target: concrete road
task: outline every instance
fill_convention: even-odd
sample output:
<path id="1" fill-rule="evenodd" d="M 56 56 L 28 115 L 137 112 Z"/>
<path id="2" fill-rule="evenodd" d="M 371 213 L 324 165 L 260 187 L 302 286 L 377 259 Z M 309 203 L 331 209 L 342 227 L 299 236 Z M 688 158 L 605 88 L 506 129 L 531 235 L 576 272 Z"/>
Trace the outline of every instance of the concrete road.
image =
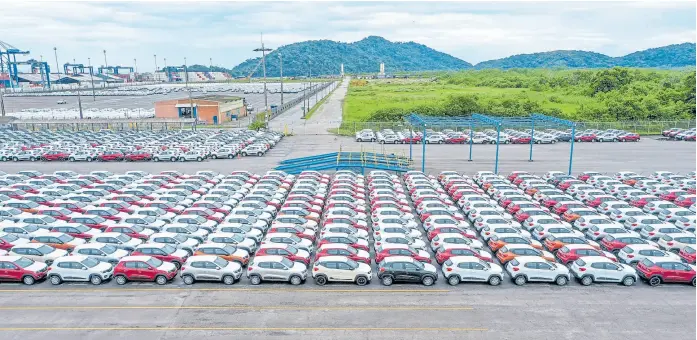
<path id="1" fill-rule="evenodd" d="M 66 169 L 81 172 L 103 169 L 118 172 L 136 169 L 152 172 L 157 172 L 167 169 L 174 169 L 189 173 L 204 169 L 210 169 L 225 173 L 235 169 L 246 170 L 262 173 L 278 165 L 281 160 L 340 151 L 365 151 L 391 153 L 399 155 L 409 156 L 409 145 L 381 145 L 374 143 L 357 143 L 352 138 L 327 135 L 297 135 L 284 138 L 278 145 L 262 157 L 251 156 L 228 160 L 208 160 L 203 162 L 171 163 L 164 162 L 160 163 L 149 162 L 139 163 L 84 163 L 10 162 L 0 163 L 0 170 L 7 172 L 30 169 L 46 172 L 52 172 L 59 169 Z M 647 173 L 659 170 L 666 170 L 684 173 L 695 170 L 696 155 L 694 142 L 682 142 L 660 141 L 644 137 L 639 143 L 576 143 L 573 168 L 573 174 L 588 170 L 604 172 L 631 171 Z M 501 145 L 500 150 L 499 171 L 504 174 L 514 170 L 523 170 L 540 174 L 552 170 L 567 171 L 569 163 L 569 143 L 560 143 L 552 145 L 534 145 L 534 162 L 529 162 L 529 145 Z M 494 170 L 495 145 L 473 145 L 473 162 L 468 162 L 469 145 L 427 145 L 426 160 L 426 172 L 435 173 L 446 170 L 455 170 L 469 174 L 482 170 Z M 413 168 L 420 170 L 421 166 L 422 145 L 413 145 Z"/>

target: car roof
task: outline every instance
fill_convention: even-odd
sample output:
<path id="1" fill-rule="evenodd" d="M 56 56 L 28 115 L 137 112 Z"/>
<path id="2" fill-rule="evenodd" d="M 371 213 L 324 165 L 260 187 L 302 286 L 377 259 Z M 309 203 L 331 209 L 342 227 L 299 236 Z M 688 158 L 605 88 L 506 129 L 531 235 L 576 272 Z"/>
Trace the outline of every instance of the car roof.
<path id="1" fill-rule="evenodd" d="M 275 255 L 263 255 L 261 256 L 255 256 L 253 261 L 256 263 L 263 261 L 266 261 L 279 262 L 285 258 L 283 256 Z"/>
<path id="2" fill-rule="evenodd" d="M 22 258 L 22 256 L 10 255 L 6 255 L 4 256 L 0 256 L 0 261 L 3 261 L 14 262 Z"/>
<path id="3" fill-rule="evenodd" d="M 391 257 L 386 257 L 383 261 L 387 263 L 396 262 L 412 262 L 416 261 L 412 258 L 408 256 L 389 256 Z"/>
<path id="4" fill-rule="evenodd" d="M 217 257 L 219 256 L 211 255 L 194 255 L 190 257 L 189 257 L 186 262 L 189 263 L 195 261 L 208 261 L 212 262 L 219 258 Z"/>
<path id="5" fill-rule="evenodd" d="M 458 256 L 453 256 L 449 258 L 453 263 L 470 262 L 478 262 L 482 261 L 478 258 L 474 256 L 468 255 L 462 255 Z"/>
<path id="6" fill-rule="evenodd" d="M 148 260 L 153 257 L 149 256 L 139 255 L 137 256 L 126 256 L 121 259 L 121 261 L 143 261 L 143 262 Z"/>
<path id="7" fill-rule="evenodd" d="M 540 256 L 518 256 L 514 259 L 517 260 L 520 264 L 531 262 L 549 262 Z"/>
<path id="8" fill-rule="evenodd" d="M 317 260 L 318 261 L 334 261 L 347 262 L 348 260 L 348 258 L 344 256 L 341 256 L 336 255 L 332 256 L 324 256 Z"/>
<path id="9" fill-rule="evenodd" d="M 14 247 L 22 247 L 29 248 L 33 248 L 35 249 L 45 245 L 44 243 L 30 242 L 31 243 L 26 243 L 17 245 Z"/>
<path id="10" fill-rule="evenodd" d="M 88 256 L 82 255 L 72 255 L 70 256 L 65 256 L 56 258 L 53 263 L 55 264 L 56 263 L 68 261 L 77 261 L 79 262 L 84 260 L 88 258 Z"/>
<path id="11" fill-rule="evenodd" d="M 599 262 L 611 263 L 615 263 L 614 261 L 606 257 L 602 256 L 583 256 L 581 259 L 586 262 L 588 263 Z"/>

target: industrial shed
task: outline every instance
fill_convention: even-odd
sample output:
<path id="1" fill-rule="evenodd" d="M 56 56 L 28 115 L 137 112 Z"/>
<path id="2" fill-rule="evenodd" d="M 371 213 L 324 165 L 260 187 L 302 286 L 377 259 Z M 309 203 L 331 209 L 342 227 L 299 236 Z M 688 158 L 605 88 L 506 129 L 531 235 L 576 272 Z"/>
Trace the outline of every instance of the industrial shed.
<path id="1" fill-rule="evenodd" d="M 186 98 L 160 101 L 155 103 L 155 116 L 158 118 L 196 118 L 200 121 L 204 121 L 210 124 L 220 124 L 237 120 L 248 115 L 243 98 L 234 96 L 210 95 L 209 96 L 197 97 L 192 99 Z"/>

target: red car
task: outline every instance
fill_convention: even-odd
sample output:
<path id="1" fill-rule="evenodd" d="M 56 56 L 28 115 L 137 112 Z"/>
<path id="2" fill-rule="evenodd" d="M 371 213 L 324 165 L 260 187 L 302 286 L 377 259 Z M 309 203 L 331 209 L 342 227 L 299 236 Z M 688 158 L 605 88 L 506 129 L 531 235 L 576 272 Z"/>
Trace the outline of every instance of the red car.
<path id="1" fill-rule="evenodd" d="M 591 199 L 584 202 L 587 206 L 592 208 L 596 208 L 604 202 L 609 201 L 615 201 L 618 199 L 614 197 L 609 195 L 605 195 L 607 196 L 598 196 L 594 197 Z"/>
<path id="2" fill-rule="evenodd" d="M 688 208 L 696 202 L 696 197 L 694 196 L 685 196 L 677 198 L 674 202 L 675 204 L 682 207 Z"/>
<path id="3" fill-rule="evenodd" d="M 421 137 L 419 136 L 414 136 L 412 137 L 406 137 L 401 139 L 401 143 L 406 144 L 420 143 L 421 141 Z"/>
<path id="4" fill-rule="evenodd" d="M 318 249 L 315 256 L 315 261 L 325 256 L 333 256 L 337 255 L 341 256 L 345 256 L 355 261 L 370 264 L 371 262 L 370 256 L 368 252 L 364 251 L 360 251 L 348 245 L 342 244 L 327 244 Z"/>
<path id="5" fill-rule="evenodd" d="M 696 141 L 697 139 L 697 135 L 693 134 L 691 135 L 689 135 L 682 139 L 685 141 Z"/>
<path id="6" fill-rule="evenodd" d="M 696 253 L 695 249 L 691 246 L 687 246 L 680 250 L 680 251 L 678 255 L 686 262 L 690 264 L 695 264 L 696 262 Z"/>
<path id="7" fill-rule="evenodd" d="M 516 144 L 529 144 L 531 141 L 531 137 L 512 137 L 511 139 L 511 143 Z"/>
<path id="8" fill-rule="evenodd" d="M 63 161 L 69 158 L 69 154 L 65 152 L 61 151 L 50 151 L 42 155 L 42 160 L 47 161 Z"/>
<path id="9" fill-rule="evenodd" d="M 624 235 L 607 235 L 600 241 L 600 245 L 603 250 L 611 252 L 616 255 L 621 249 L 630 244 L 649 244 L 647 241 L 638 236 Z"/>
<path id="10" fill-rule="evenodd" d="M 27 285 L 31 285 L 38 281 L 46 278 L 48 268 L 45 263 L 37 262 L 27 258 L 19 256 L 8 256 L 1 259 L 0 262 L 0 267 L 4 268 L 0 272 L 0 281 L 5 282 L 22 282 Z"/>
<path id="11" fill-rule="evenodd" d="M 446 144 L 465 144 L 467 141 L 469 139 L 463 136 L 461 137 L 452 137 L 448 138 L 445 140 Z"/>
<path id="12" fill-rule="evenodd" d="M 572 185 L 575 184 L 583 184 L 584 182 L 580 180 L 569 179 L 559 183 L 557 186 L 558 189 L 565 191 Z"/>
<path id="13" fill-rule="evenodd" d="M 386 257 L 397 256 L 405 256 L 410 257 L 417 261 L 427 263 L 431 263 L 431 259 L 426 252 L 420 253 L 406 245 L 394 245 L 389 248 L 385 248 L 381 251 L 375 254 L 376 263 L 382 262 Z"/>
<path id="14" fill-rule="evenodd" d="M 584 182 L 585 182 L 592 176 L 594 176 L 601 175 L 601 174 L 597 172 L 587 171 L 578 175 L 578 179 Z"/>
<path id="15" fill-rule="evenodd" d="M 556 255 L 560 262 L 564 264 L 569 264 L 574 261 L 581 257 L 586 256 L 600 256 L 608 258 L 613 261 L 617 262 L 616 257 L 610 256 L 604 252 L 593 247 L 589 245 L 580 247 L 573 245 L 577 247 L 571 248 L 564 246 L 559 249 L 556 253 Z"/>
<path id="16" fill-rule="evenodd" d="M 678 134 L 679 133 L 684 131 L 684 129 L 680 128 L 670 128 L 672 129 L 662 131 L 662 135 L 666 137 L 672 137 Z"/>
<path id="17" fill-rule="evenodd" d="M 8 251 L 13 247 L 18 244 L 22 244 L 20 243 L 27 240 L 24 240 L 26 239 L 20 238 L 14 234 L 8 233 L 2 233 L 5 234 L 0 236 L 0 250 L 4 250 Z"/>
<path id="18" fill-rule="evenodd" d="M 465 246 L 461 247 L 446 249 L 439 247 L 435 255 L 436 261 L 441 264 L 449 259 L 454 256 L 474 256 L 484 261 L 491 262 L 493 258 L 484 255 L 476 250 Z"/>
<path id="19" fill-rule="evenodd" d="M 671 191 L 671 192 L 660 194 L 659 197 L 662 200 L 671 201 L 671 202 L 675 201 L 678 197 L 689 194 L 685 191 Z"/>
<path id="20" fill-rule="evenodd" d="M 469 238 L 476 239 L 476 235 L 470 234 L 459 228 L 446 226 L 442 226 L 440 227 L 434 228 L 429 231 L 427 235 L 428 239 L 431 240 L 436 236 L 443 233 L 453 233 L 460 234 L 464 236 Z"/>
<path id="21" fill-rule="evenodd" d="M 636 267 L 637 274 L 642 278 L 648 281 L 649 285 L 656 286 L 662 283 L 689 283 L 695 286 L 696 284 L 696 271 L 690 266 L 681 262 L 667 260 L 654 262 L 647 258 L 645 258 L 639 262 Z"/>
<path id="22" fill-rule="evenodd" d="M 323 223 L 322 226 L 329 225 L 327 224 L 337 223 L 346 224 L 358 229 L 369 231 L 367 226 L 364 226 L 358 223 L 358 222 L 348 218 L 334 217 L 336 218 L 326 218 Z"/>
<path id="23" fill-rule="evenodd" d="M 640 135 L 635 133 L 629 133 L 627 134 L 626 134 L 618 136 L 618 140 L 622 142 L 636 142 L 640 140 Z"/>
<path id="24" fill-rule="evenodd" d="M 101 161 L 121 161 L 124 159 L 124 155 L 122 152 L 118 151 L 108 151 L 98 155 L 98 160 Z"/>
<path id="25" fill-rule="evenodd" d="M 567 211 L 570 209 L 584 208 L 586 207 L 582 204 L 578 203 L 567 203 L 563 204 L 558 204 L 552 209 L 554 213 L 561 216 L 562 215 Z"/>
<path id="26" fill-rule="evenodd" d="M 114 269 L 113 277 L 118 284 L 122 285 L 130 281 L 153 281 L 158 284 L 163 285 L 172 280 L 177 275 L 177 269 L 175 265 L 171 263 L 162 261 L 156 258 L 149 256 L 128 256 L 121 259 Z"/>
<path id="27" fill-rule="evenodd" d="M 127 161 L 148 161 L 152 159 L 152 153 L 142 152 L 138 151 L 140 152 L 136 152 L 125 155 L 124 158 Z"/>
<path id="28" fill-rule="evenodd" d="M 283 256 L 288 259 L 294 262 L 299 262 L 309 266 L 310 260 L 310 253 L 306 251 L 298 249 L 294 247 L 288 245 L 280 244 L 266 244 L 256 251 L 256 256 L 271 255 L 278 255 Z"/>
<path id="29" fill-rule="evenodd" d="M 597 138 L 595 134 L 581 134 L 583 135 L 578 135 L 574 137 L 574 141 L 579 142 L 594 142 Z"/>

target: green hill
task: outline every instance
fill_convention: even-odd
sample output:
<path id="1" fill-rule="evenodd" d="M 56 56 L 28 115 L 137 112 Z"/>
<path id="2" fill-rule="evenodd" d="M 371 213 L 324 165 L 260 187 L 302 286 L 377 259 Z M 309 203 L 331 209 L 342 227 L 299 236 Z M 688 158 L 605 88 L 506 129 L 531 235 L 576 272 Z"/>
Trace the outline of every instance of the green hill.
<path id="1" fill-rule="evenodd" d="M 377 73 L 381 62 L 385 63 L 387 73 L 406 71 L 441 70 L 458 70 L 472 68 L 471 64 L 447 54 L 439 52 L 424 45 L 412 42 L 392 42 L 380 37 L 371 36 L 353 43 L 344 43 L 327 40 L 307 41 L 283 46 L 267 55 L 266 65 L 267 71 L 267 76 L 274 77 L 279 76 L 279 52 L 283 57 L 283 76 L 305 76 L 309 74 L 316 75 L 337 75 L 340 71 L 340 64 L 344 63 L 344 73 Z M 245 61 L 232 69 L 232 75 L 239 77 L 246 76 L 257 67 L 261 58 L 254 58 Z M 253 76 L 258 77 L 262 75 L 262 70 L 259 66 Z"/>
<path id="2" fill-rule="evenodd" d="M 516 55 L 504 58 L 482 62 L 475 65 L 475 69 L 497 68 L 501 69 L 522 68 L 604 68 L 617 66 L 632 67 L 642 67 L 665 68 L 694 66 L 696 59 L 694 43 L 683 43 L 639 51 L 620 57 L 615 58 L 599 53 L 583 51 L 570 51 L 566 50 Z"/>

